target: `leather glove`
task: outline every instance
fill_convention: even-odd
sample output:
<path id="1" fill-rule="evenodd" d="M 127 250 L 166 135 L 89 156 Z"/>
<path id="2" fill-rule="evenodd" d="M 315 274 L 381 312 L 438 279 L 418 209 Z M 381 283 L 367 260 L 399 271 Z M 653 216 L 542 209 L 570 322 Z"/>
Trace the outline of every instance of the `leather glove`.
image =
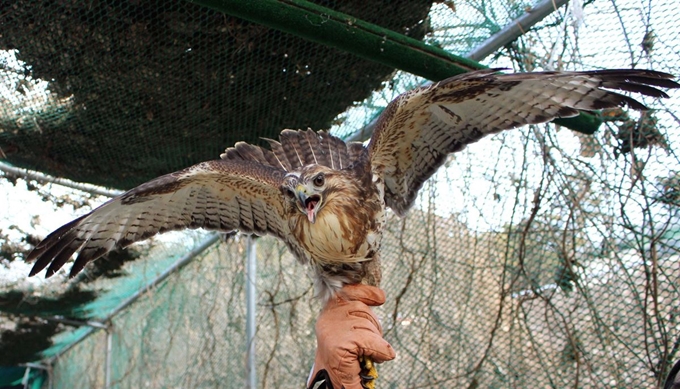
<path id="1" fill-rule="evenodd" d="M 385 292 L 376 287 L 361 284 L 345 285 L 339 293 L 328 302 L 321 313 L 316 324 L 317 348 L 315 362 L 308 383 L 308 388 L 351 389 L 362 389 L 362 368 L 359 361 L 365 357 L 370 358 L 368 368 L 372 367 L 370 360 L 379 363 L 394 359 L 396 355 L 391 345 L 382 338 L 382 328 L 376 316 L 370 307 L 382 305 L 385 301 Z M 377 375 L 373 369 L 374 376 L 364 377 L 373 380 Z M 319 383 L 325 379 L 325 383 Z"/>

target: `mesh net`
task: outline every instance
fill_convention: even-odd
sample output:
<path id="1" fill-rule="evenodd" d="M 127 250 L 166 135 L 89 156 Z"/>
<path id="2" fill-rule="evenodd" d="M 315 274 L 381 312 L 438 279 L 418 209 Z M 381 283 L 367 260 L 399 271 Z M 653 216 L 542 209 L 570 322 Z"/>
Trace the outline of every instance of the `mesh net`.
<path id="1" fill-rule="evenodd" d="M 5 60 L 4 82 L 19 94 L 3 99 L 0 145 L 7 160 L 18 165 L 48 172 L 53 175 L 111 187 L 130 188 L 155 177 L 203 161 L 217 158 L 226 146 L 242 140 L 257 144 L 261 137 L 277 138 L 282 128 L 328 128 L 337 114 L 356 101 L 362 100 L 392 74 L 392 69 L 339 50 L 222 14 L 184 1 L 122 2 L 113 0 L 93 3 L 76 1 L 32 1 L 0 4 L 0 22 L 3 26 L 0 49 L 10 50 L 30 68 L 19 66 L 12 60 Z M 429 8 L 428 1 L 385 2 L 388 12 L 370 12 L 373 5 L 360 1 L 335 2 L 323 1 L 325 5 L 420 39 L 425 34 L 423 23 Z M 36 80 L 49 80 L 49 85 Z"/>
<path id="2" fill-rule="evenodd" d="M 398 352 L 397 359 L 380 366 L 380 387 L 549 387 L 660 387 L 673 361 L 677 359 L 680 340 L 678 239 L 680 235 L 678 160 L 678 92 L 672 92 L 669 100 L 643 102 L 655 110 L 643 115 L 616 110 L 604 112 L 605 124 L 592 138 L 546 124 L 487 138 L 450 158 L 445 168 L 424 185 L 415 207 L 405 219 L 390 216 L 382 251 L 387 304 L 377 309 L 386 337 Z M 246 375 L 245 302 L 245 239 L 238 237 L 212 248 L 112 320 L 112 387 L 243 387 Z M 643 67 L 680 75 L 677 57 L 680 46 L 677 6 L 670 0 L 647 2 L 598 0 L 562 8 L 497 53 L 485 64 L 518 70 Z M 320 306 L 312 297 L 311 281 L 281 244 L 268 237 L 257 239 L 258 287 L 256 351 L 259 387 L 300 388 L 313 361 L 314 340 L 313 325 Z M 427 41 L 463 55 L 524 11 L 528 4 L 502 1 L 435 2 L 427 19 L 415 15 L 415 23 L 426 19 Z M 53 366 L 54 387 L 104 387 L 106 338 L 103 331 L 89 337 L 61 356 Z M 334 124 L 333 131 L 344 136 L 367 124 L 397 94 L 425 81 L 398 71 L 394 78 L 357 107 L 320 121 L 297 121 L 289 126 Z M 192 108 L 183 116 L 187 137 L 210 137 L 210 142 L 180 142 L 183 152 L 170 151 L 157 159 L 163 170 L 186 166 L 185 154 L 208 146 L 211 159 L 225 146 L 245 137 L 241 132 L 235 139 L 201 128 L 201 108 Z M 194 246 L 196 238 L 179 237 L 176 244 L 131 265 L 130 273 L 147 266 L 162 270 L 169 262 L 158 261 Z M 124 295 L 94 302 L 82 315 L 102 318 Z M 106 131 L 121 136 L 122 127 L 132 127 L 127 118 L 119 118 L 126 126 L 99 127 L 87 141 L 107 143 Z M 124 164 L 114 167 L 126 185 L 148 177 Z M 252 118 L 237 128 L 256 128 L 255 136 L 279 131 L 284 121 L 259 127 Z M 0 139 L 41 138 L 33 126 L 29 136 L 17 129 L 0 134 Z M 279 93 L 253 98 L 268 102 L 266 110 L 283 109 Z M 194 104 L 194 99 L 156 96 L 153 101 L 163 104 Z M 150 151 L 148 139 L 163 141 L 159 130 L 135 132 Z M 72 170 L 75 177 L 89 177 L 92 155 Z M 57 338 L 55 347 L 69 344 L 81 334 L 66 333 Z M 114 166 L 120 155 L 98 154 L 95 159 Z M 128 19 L 122 17 L 108 28 L 130 31 Z M 232 101 L 220 85 L 208 92 Z M 374 4 L 366 4 L 361 17 L 376 13 Z M 135 6 L 109 5 L 123 15 Z M 122 288 L 119 279 L 97 287 Z M 291 97 L 294 89 L 289 85 L 280 92 Z M 317 114 L 307 104 L 300 114 Z M 9 158 L 12 143 L 1 143 Z M 316 48 L 309 51 L 310 57 L 323 56 Z M 139 278 L 140 283 L 155 276 L 153 272 Z M 367 71 L 349 67 L 361 77 Z M 235 74 L 235 83 L 248 84 Z M 246 43 L 238 53 L 251 51 Z M 119 178 L 100 178 L 100 184 Z M 278 48 L 280 40 L 267 43 Z"/>

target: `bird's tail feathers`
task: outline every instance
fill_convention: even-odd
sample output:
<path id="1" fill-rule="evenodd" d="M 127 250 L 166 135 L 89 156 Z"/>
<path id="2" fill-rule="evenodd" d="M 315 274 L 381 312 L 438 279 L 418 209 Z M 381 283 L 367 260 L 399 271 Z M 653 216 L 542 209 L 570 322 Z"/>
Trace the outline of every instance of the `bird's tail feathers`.
<path id="1" fill-rule="evenodd" d="M 341 139 L 332 135 L 325 131 L 301 130 L 292 130 L 286 129 L 280 134 L 279 141 L 264 138 L 270 144 L 270 149 L 252 145 L 242 142 L 237 143 L 234 147 L 229 148 L 221 155 L 221 159 L 232 160 L 250 160 L 287 171 L 292 171 L 311 164 L 321 165 L 340 170 L 350 167 L 359 157 L 364 149 L 361 143 L 354 142 L 346 143 Z"/>

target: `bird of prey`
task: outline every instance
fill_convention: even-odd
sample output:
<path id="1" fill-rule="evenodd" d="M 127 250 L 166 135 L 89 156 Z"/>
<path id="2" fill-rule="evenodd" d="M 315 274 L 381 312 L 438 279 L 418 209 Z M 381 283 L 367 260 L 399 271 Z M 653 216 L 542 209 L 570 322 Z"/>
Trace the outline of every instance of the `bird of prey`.
<path id="1" fill-rule="evenodd" d="M 639 110 L 647 109 L 641 102 L 613 90 L 636 93 L 656 98 L 668 96 L 660 88 L 680 88 L 669 74 L 646 70 L 613 70 L 503 74 L 497 68 L 467 73 L 401 94 L 386 107 L 367 146 L 355 142 L 347 143 L 326 132 L 283 130 L 278 141 L 269 140 L 269 149 L 240 142 L 222 153 L 221 159 L 205 162 L 159 177 L 130 190 L 51 233 L 29 253 L 28 260 L 37 260 L 30 274 L 34 275 L 49 265 L 46 276 L 52 276 L 79 250 L 70 274 L 75 275 L 89 262 L 113 250 L 166 231 L 199 228 L 273 235 L 282 240 L 301 263 L 311 265 L 318 296 L 327 300 L 345 284 L 362 282 L 375 285 L 380 281 L 379 252 L 388 207 L 402 217 L 413 204 L 421 185 L 445 162 L 446 157 L 487 135 L 529 124 L 546 122 L 555 118 L 576 116 L 579 112 L 624 106 Z"/>

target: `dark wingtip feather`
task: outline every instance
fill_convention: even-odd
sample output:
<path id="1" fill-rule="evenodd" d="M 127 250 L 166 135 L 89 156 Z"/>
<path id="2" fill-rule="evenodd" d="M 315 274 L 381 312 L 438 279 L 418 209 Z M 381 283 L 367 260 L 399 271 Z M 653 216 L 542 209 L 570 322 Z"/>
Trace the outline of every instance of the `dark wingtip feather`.
<path id="1" fill-rule="evenodd" d="M 29 277 L 32 277 L 39 273 L 49 262 L 47 262 L 41 267 L 36 264 L 33 267 L 29 273 Z"/>
<path id="2" fill-rule="evenodd" d="M 88 215 L 84 215 L 64 225 L 50 234 L 45 238 L 31 251 L 27 257 L 26 261 L 36 261 L 29 274 L 29 278 L 40 272 L 52 262 L 54 257 L 58 255 L 73 242 L 76 237 L 72 232 L 75 227 Z M 75 248 L 69 255 L 69 258 L 75 250 Z"/>
<path id="3" fill-rule="evenodd" d="M 674 81 L 674 77 L 665 73 L 663 74 L 669 77 L 664 78 L 641 76 L 637 75 L 631 76 L 625 76 L 617 77 L 618 80 L 633 84 L 642 84 L 665 88 L 670 89 L 675 89 L 680 88 L 680 84 L 678 82 Z"/>
<path id="4" fill-rule="evenodd" d="M 34 265 L 29 273 L 29 277 L 35 276 L 37 274 L 43 270 L 50 262 L 51 258 L 42 255 Z"/>
<path id="5" fill-rule="evenodd" d="M 90 262 L 104 255 L 110 251 L 106 247 L 101 247 L 94 249 L 89 249 L 86 247 L 85 249 L 81 250 L 72 267 L 68 278 L 73 278 Z"/>
<path id="6" fill-rule="evenodd" d="M 634 98 L 617 93 L 612 92 L 608 92 L 607 97 L 593 103 L 591 109 L 596 110 L 619 107 L 622 106 L 627 106 L 632 109 L 639 110 L 648 110 L 649 108 L 635 99 Z"/>
<path id="7" fill-rule="evenodd" d="M 48 262 L 51 262 L 47 270 L 45 278 L 48 278 L 55 274 L 58 270 L 62 268 L 63 266 L 80 247 L 82 245 L 79 243 L 75 244 L 75 245 L 71 242 L 55 255 L 52 255 L 52 253 L 45 253 L 51 255 L 44 255 L 43 257 L 49 258 L 53 258 L 51 261 L 48 259 Z"/>
<path id="8" fill-rule="evenodd" d="M 644 84 L 617 80 L 613 81 L 609 80 L 605 80 L 602 84 L 603 87 L 613 89 L 617 89 L 635 93 L 639 93 L 645 95 L 658 98 L 668 98 L 668 95 L 663 91 L 654 87 Z"/>
<path id="9" fill-rule="evenodd" d="M 60 240 L 86 217 L 90 214 L 86 214 L 62 226 L 56 230 L 51 233 L 46 237 L 39 243 L 35 247 L 27 256 L 26 261 L 29 262 L 35 260 L 52 247 L 60 241 Z"/>
<path id="10" fill-rule="evenodd" d="M 583 73 L 596 76 L 601 80 L 601 88 L 612 89 L 639 94 L 656 98 L 669 98 L 668 94 L 656 87 L 672 89 L 680 88 L 680 84 L 675 81 L 673 75 L 666 73 L 649 70 L 627 69 L 613 69 L 609 70 L 600 70 Z M 615 106 L 627 106 L 632 109 L 639 110 L 648 110 L 649 108 L 634 98 L 617 93 L 609 92 L 608 98 L 603 99 L 595 109 L 611 108 Z"/>
<path id="11" fill-rule="evenodd" d="M 623 69 L 614 69 L 612 70 L 602 70 L 590 72 L 585 72 L 597 75 L 601 80 L 601 87 L 609 89 L 614 89 L 648 96 L 656 98 L 668 98 L 669 94 L 655 87 L 674 89 L 680 88 L 680 83 L 674 81 L 674 76 L 670 74 L 651 70 Z M 648 107 L 633 98 L 615 93 L 611 93 L 618 101 L 618 105 L 626 105 L 632 109 L 641 110 L 648 110 Z"/>

